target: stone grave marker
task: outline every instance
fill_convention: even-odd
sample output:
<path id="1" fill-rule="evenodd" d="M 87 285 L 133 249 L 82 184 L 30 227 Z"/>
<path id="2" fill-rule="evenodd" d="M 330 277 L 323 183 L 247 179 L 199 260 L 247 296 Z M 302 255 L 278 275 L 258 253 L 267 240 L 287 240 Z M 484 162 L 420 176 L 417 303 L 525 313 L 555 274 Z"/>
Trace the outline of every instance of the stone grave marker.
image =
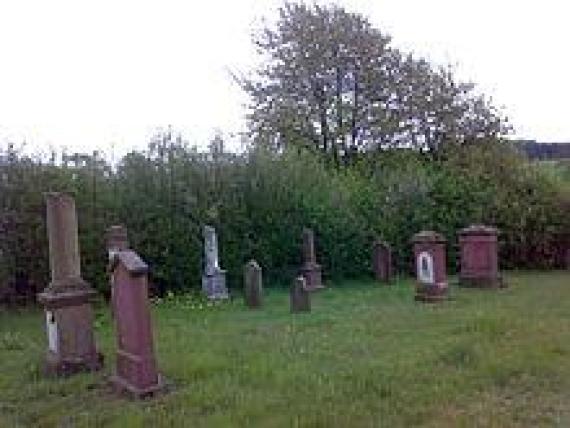
<path id="1" fill-rule="evenodd" d="M 301 274 L 306 280 L 306 290 L 313 291 L 325 288 L 322 282 L 322 270 L 321 265 L 317 264 L 314 241 L 314 234 L 311 229 L 305 228 L 303 231 L 303 264 L 300 270 Z"/>
<path id="2" fill-rule="evenodd" d="M 303 276 L 298 276 L 294 281 L 290 289 L 290 309 L 291 313 L 307 312 L 311 312 L 310 296 L 309 289 L 308 291 L 306 280 Z"/>
<path id="3" fill-rule="evenodd" d="M 214 228 L 206 225 L 204 228 L 204 241 L 205 263 L 204 272 L 202 278 L 202 289 L 207 298 L 213 300 L 228 299 L 229 296 L 226 284 L 226 271 L 220 268 L 219 263 L 218 248 L 216 232 Z"/>
<path id="4" fill-rule="evenodd" d="M 45 197 L 47 210 L 47 224 L 51 278 L 51 282 L 38 297 L 39 302 L 44 306 L 48 344 L 45 369 L 48 374 L 67 375 L 82 371 L 99 370 L 103 365 L 103 356 L 96 349 L 93 326 L 93 314 L 89 299 L 97 293 L 81 278 L 77 220 L 74 200 L 71 196 L 61 193 L 47 193 Z"/>
<path id="5" fill-rule="evenodd" d="M 372 258 L 372 266 L 376 280 L 385 283 L 390 283 L 392 280 L 393 271 L 392 266 L 392 252 L 389 244 L 380 240 L 376 240 L 373 245 Z"/>
<path id="6" fill-rule="evenodd" d="M 262 305 L 263 296 L 262 279 L 262 269 L 255 260 L 251 260 L 244 266 L 244 297 L 246 305 L 251 308 L 260 308 Z"/>
<path id="7" fill-rule="evenodd" d="M 106 235 L 108 258 L 109 263 L 113 260 L 114 255 L 121 251 L 127 250 L 129 247 L 128 239 L 127 230 L 124 226 L 120 225 L 110 226 L 107 230 Z M 111 310 L 113 317 L 115 312 L 115 308 L 113 280 L 113 276 L 111 274 L 111 288 L 110 286 L 111 294 Z"/>
<path id="8" fill-rule="evenodd" d="M 416 272 L 416 300 L 427 302 L 435 302 L 443 300 L 447 298 L 448 290 L 448 286 L 446 270 L 446 239 L 441 235 L 432 231 L 423 231 L 413 236 L 415 268 Z"/>
<path id="9" fill-rule="evenodd" d="M 158 373 L 154 351 L 150 306 L 148 294 L 147 266 L 133 250 L 118 250 L 113 253 L 109 267 L 112 276 L 113 296 L 115 308 L 115 318 L 117 350 L 115 374 L 112 378 L 112 383 L 118 391 L 128 394 L 134 398 L 142 398 L 153 394 L 163 388 L 162 379 Z"/>
<path id="10" fill-rule="evenodd" d="M 459 281 L 460 285 L 468 287 L 487 288 L 497 288 L 502 286 L 502 282 L 500 276 L 498 262 L 498 245 L 497 236 L 498 232 L 496 228 L 480 225 L 473 225 L 463 229 L 459 233 L 460 257 L 460 266 Z"/>
<path id="11" fill-rule="evenodd" d="M 120 251 L 127 250 L 129 247 L 127 230 L 124 226 L 120 225 L 113 225 L 108 228 L 106 236 L 107 246 L 109 261 L 111 261 L 115 253 Z"/>

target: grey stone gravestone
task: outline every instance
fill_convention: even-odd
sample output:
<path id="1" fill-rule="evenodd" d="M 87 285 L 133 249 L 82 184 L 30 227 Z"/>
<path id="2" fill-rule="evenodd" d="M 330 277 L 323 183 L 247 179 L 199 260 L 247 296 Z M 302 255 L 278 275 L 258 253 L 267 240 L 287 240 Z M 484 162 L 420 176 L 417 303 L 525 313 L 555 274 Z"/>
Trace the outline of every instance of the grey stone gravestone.
<path id="1" fill-rule="evenodd" d="M 214 228 L 210 226 L 204 226 L 204 239 L 205 263 L 204 272 L 202 278 L 202 289 L 208 299 L 216 300 L 219 299 L 227 299 L 229 296 L 226 284 L 225 270 L 221 269 L 219 265 L 218 248 L 216 233 Z"/>
<path id="2" fill-rule="evenodd" d="M 305 278 L 302 276 L 298 276 L 294 281 L 290 289 L 290 307 L 291 313 L 306 312 L 311 312 L 310 295 L 309 290 L 308 290 Z"/>
<path id="3" fill-rule="evenodd" d="M 262 296 L 263 292 L 262 283 L 262 269 L 255 260 L 251 260 L 244 266 L 244 296 L 246 305 L 251 308 L 258 308 L 262 306 Z"/>
<path id="4" fill-rule="evenodd" d="M 322 270 L 321 265 L 317 263 L 314 240 L 314 233 L 311 229 L 305 228 L 303 231 L 303 264 L 300 270 L 301 274 L 306 280 L 306 286 L 308 290 L 313 291 L 325 288 L 322 282 Z"/>

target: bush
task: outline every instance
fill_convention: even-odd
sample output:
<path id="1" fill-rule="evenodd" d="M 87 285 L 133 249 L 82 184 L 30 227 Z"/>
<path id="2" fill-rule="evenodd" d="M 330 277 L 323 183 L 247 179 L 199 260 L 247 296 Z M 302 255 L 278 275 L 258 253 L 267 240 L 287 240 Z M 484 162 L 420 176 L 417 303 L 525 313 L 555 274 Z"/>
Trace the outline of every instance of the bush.
<path id="1" fill-rule="evenodd" d="M 50 162 L 24 155 L 11 148 L 0 158 L 0 192 L 2 196 L 0 231 L 0 279 L 6 284 L 18 277 L 41 289 L 49 280 L 45 217 L 42 193 L 48 191 L 66 191 L 75 195 L 79 221 L 83 276 L 101 291 L 108 294 L 104 232 L 109 225 L 123 223 L 128 227 L 131 245 L 151 266 L 153 284 L 160 290 L 186 291 L 199 289 L 203 249 L 202 226 L 211 223 L 218 231 L 221 265 L 227 269 L 230 287 L 241 286 L 243 264 L 253 257 L 263 266 L 266 285 L 290 282 L 301 262 L 301 233 L 304 226 L 315 230 L 318 258 L 328 279 L 364 276 L 370 271 L 370 251 L 373 240 L 379 236 L 392 244 L 397 269 L 406 272 L 411 268 L 411 236 L 422 229 L 435 229 L 449 239 L 449 268 L 456 268 L 457 230 L 475 222 L 496 225 L 500 230 L 502 267 L 552 267 L 558 263 L 559 238 L 570 230 L 567 213 L 570 199 L 562 174 L 525 160 L 507 143 L 489 142 L 475 146 L 451 147 L 434 157 L 414 151 L 400 149 L 360 155 L 344 168 L 331 165 L 318 155 L 303 151 L 288 151 L 278 154 L 258 149 L 239 155 L 225 152 L 219 140 L 208 153 L 200 153 L 180 140 L 162 134 L 150 144 L 147 151 L 129 153 L 113 168 L 96 154 L 52 157 Z"/>

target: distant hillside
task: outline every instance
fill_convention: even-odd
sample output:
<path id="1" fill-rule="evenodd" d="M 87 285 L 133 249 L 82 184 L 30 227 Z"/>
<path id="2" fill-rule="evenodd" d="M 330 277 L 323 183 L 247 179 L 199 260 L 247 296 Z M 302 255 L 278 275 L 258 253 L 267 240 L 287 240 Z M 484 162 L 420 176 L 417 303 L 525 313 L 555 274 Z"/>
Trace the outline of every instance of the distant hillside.
<path id="1" fill-rule="evenodd" d="M 516 142 L 517 146 L 531 159 L 570 159 L 570 142 L 560 143 L 542 143 L 532 140 L 520 140 Z"/>

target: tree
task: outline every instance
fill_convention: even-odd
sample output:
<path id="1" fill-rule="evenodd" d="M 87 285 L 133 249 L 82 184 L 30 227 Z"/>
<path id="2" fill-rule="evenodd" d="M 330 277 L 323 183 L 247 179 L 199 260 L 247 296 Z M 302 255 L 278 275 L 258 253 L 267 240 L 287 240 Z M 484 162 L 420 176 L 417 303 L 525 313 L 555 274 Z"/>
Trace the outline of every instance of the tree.
<path id="1" fill-rule="evenodd" d="M 453 141 L 461 144 L 491 136 L 498 136 L 508 129 L 498 112 L 485 97 L 474 93 L 474 85 L 456 82 L 450 68 L 434 67 L 425 60 L 406 55 L 390 45 L 391 38 L 376 28 L 364 17 L 338 6 L 311 6 L 287 2 L 279 9 L 279 18 L 275 26 L 267 25 L 255 34 L 253 40 L 265 62 L 250 76 L 237 77 L 238 82 L 251 98 L 248 121 L 255 142 L 277 148 L 294 144 L 303 145 L 330 155 L 337 160 L 353 152 L 390 147 L 410 147 L 436 150 L 442 143 Z"/>

